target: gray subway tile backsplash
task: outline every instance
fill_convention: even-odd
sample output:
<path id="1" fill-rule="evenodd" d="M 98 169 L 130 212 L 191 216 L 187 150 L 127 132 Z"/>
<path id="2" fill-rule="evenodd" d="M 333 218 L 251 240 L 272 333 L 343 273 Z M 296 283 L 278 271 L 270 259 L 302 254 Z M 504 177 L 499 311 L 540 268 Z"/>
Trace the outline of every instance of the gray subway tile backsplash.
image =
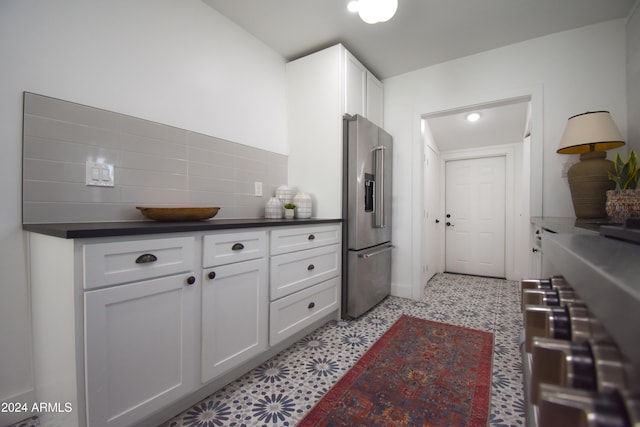
<path id="1" fill-rule="evenodd" d="M 23 223 L 118 221 L 144 220 L 135 206 L 220 206 L 219 218 L 255 218 L 264 216 L 264 204 L 279 185 L 287 182 L 287 156 L 142 119 L 31 93 L 25 93 L 23 152 Z M 114 164 L 114 187 L 85 186 L 87 160 Z M 263 183 L 263 197 L 254 197 L 254 181 Z"/>

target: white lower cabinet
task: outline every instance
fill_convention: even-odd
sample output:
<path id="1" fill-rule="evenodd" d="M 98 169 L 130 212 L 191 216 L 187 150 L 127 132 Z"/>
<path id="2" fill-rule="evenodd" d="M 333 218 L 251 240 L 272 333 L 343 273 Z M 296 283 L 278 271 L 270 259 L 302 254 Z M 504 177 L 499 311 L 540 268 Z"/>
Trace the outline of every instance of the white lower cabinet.
<path id="1" fill-rule="evenodd" d="M 149 414 L 160 409 L 184 395 L 195 387 L 189 380 L 188 370 L 193 369 L 188 364 L 198 344 L 190 316 L 196 303 L 195 275 L 191 273 L 166 277 L 103 289 L 85 292 L 85 322 L 87 419 L 90 426 L 124 426 L 133 425 Z"/>
<path id="2" fill-rule="evenodd" d="M 274 230 L 271 234 L 269 343 L 273 346 L 296 334 L 331 312 L 340 308 L 341 270 L 341 253 L 339 239 L 341 229 L 339 225 L 317 226 L 295 227 Z"/>
<path id="3" fill-rule="evenodd" d="M 202 354 L 201 381 L 205 383 L 254 357 L 267 349 L 268 301 L 268 279 L 266 258 L 219 266 L 204 271 L 202 290 Z"/>
<path id="4" fill-rule="evenodd" d="M 42 402 L 60 402 L 74 408 L 69 413 L 40 413 L 41 426 L 90 427 L 156 426 L 180 411 L 174 408 L 207 391 L 223 386 L 225 375 L 250 369 L 285 346 L 287 338 L 308 333 L 324 319 L 339 315 L 340 275 L 340 224 L 258 227 L 238 230 L 187 232 L 154 235 L 66 239 L 30 232 L 29 243 L 36 399 Z"/>

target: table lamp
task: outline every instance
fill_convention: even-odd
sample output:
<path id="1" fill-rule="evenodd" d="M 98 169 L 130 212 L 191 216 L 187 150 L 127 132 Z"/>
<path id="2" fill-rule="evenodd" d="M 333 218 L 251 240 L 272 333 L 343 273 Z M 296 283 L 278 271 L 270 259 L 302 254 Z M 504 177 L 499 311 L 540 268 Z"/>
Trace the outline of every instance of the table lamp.
<path id="1" fill-rule="evenodd" d="M 594 111 L 576 115 L 569 118 L 558 148 L 557 153 L 564 154 L 580 154 L 580 161 L 572 166 L 568 172 L 568 179 L 576 217 L 580 219 L 588 219 L 603 218 L 607 216 L 605 208 L 606 200 L 606 191 L 615 188 L 615 183 L 608 178 L 608 171 L 613 169 L 613 162 L 606 159 L 605 150 L 616 148 L 625 144 L 617 127 L 608 111 Z"/>

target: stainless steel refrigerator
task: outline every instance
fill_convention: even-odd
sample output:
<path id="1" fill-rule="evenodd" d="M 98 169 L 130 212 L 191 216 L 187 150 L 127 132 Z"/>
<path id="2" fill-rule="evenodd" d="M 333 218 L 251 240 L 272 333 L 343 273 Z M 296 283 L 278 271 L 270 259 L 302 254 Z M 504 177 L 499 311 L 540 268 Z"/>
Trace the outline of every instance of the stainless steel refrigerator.
<path id="1" fill-rule="evenodd" d="M 343 121 L 343 158 L 344 162 L 343 189 L 343 263 L 342 318 L 357 318 L 372 308 L 390 293 L 391 274 L 391 235 L 392 137 L 384 130 L 368 120 L 358 115 L 351 116 L 345 115 Z"/>

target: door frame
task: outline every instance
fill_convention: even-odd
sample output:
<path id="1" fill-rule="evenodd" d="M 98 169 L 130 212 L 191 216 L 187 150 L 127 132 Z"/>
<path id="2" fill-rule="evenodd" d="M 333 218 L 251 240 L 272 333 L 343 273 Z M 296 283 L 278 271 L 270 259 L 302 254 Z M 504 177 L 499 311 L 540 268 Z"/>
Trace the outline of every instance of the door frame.
<path id="1" fill-rule="evenodd" d="M 431 258 L 428 254 L 428 245 L 432 245 L 438 248 L 442 246 L 442 240 L 440 234 L 440 225 L 444 222 L 440 210 L 442 196 L 440 184 L 441 179 L 440 175 L 441 171 L 442 163 L 439 150 L 436 146 L 432 144 L 432 138 L 429 133 L 429 137 L 425 139 L 424 148 L 424 157 L 422 173 L 422 184 L 423 204 L 421 214 L 422 219 L 421 223 L 423 227 L 420 234 L 421 244 L 421 274 L 420 283 L 425 284 L 435 274 L 444 270 L 443 263 L 442 251 L 436 251 Z M 425 164 L 430 157 L 426 151 L 431 151 L 435 156 L 435 164 L 430 167 L 437 167 L 436 174 L 437 176 L 435 185 L 430 186 L 427 181 L 426 171 L 427 167 Z M 429 190 L 434 190 L 434 195 L 437 200 L 435 209 L 427 205 L 429 198 L 427 194 Z M 428 228 L 431 223 L 431 229 Z"/>
<path id="2" fill-rule="evenodd" d="M 516 189 L 521 183 L 516 175 L 515 168 L 516 163 L 522 163 L 522 143 L 511 144 L 483 147 L 472 149 L 455 150 L 440 153 L 441 162 L 440 175 L 440 192 L 442 199 L 440 206 L 440 217 L 444 218 L 446 214 L 446 163 L 450 161 L 479 159 L 493 157 L 505 157 L 505 249 L 504 271 L 507 279 L 515 280 L 520 271 L 519 260 L 515 253 L 516 223 L 516 206 L 517 202 Z M 440 241 L 446 243 L 446 228 L 441 227 Z M 446 266 L 446 251 L 441 251 L 441 265 Z"/>
<path id="3" fill-rule="evenodd" d="M 528 270 L 530 243 L 528 238 L 531 217 L 542 216 L 543 170 L 543 136 L 544 132 L 543 119 L 544 92 L 542 84 L 523 87 L 496 90 L 489 94 L 466 95 L 448 99 L 443 103 L 426 108 L 421 111 L 415 111 L 412 120 L 412 145 L 413 159 L 411 168 L 414 173 L 414 184 L 411 189 L 412 203 L 412 234 L 410 251 L 412 251 L 410 292 L 402 293 L 400 285 L 392 283 L 392 290 L 397 289 L 397 295 L 419 300 L 422 296 L 425 284 L 421 282 L 423 249 L 421 243 L 424 230 L 421 223 L 424 204 L 423 191 L 423 148 L 425 140 L 423 133 L 423 120 L 434 114 L 466 108 L 476 105 L 483 105 L 515 99 L 529 99 L 530 106 L 526 133 L 524 137 L 522 171 L 522 203 L 520 210 L 516 235 L 521 241 L 516 245 L 516 256 L 522 269 L 517 273 L 518 277 Z M 513 279 L 519 281 L 519 277 Z"/>

